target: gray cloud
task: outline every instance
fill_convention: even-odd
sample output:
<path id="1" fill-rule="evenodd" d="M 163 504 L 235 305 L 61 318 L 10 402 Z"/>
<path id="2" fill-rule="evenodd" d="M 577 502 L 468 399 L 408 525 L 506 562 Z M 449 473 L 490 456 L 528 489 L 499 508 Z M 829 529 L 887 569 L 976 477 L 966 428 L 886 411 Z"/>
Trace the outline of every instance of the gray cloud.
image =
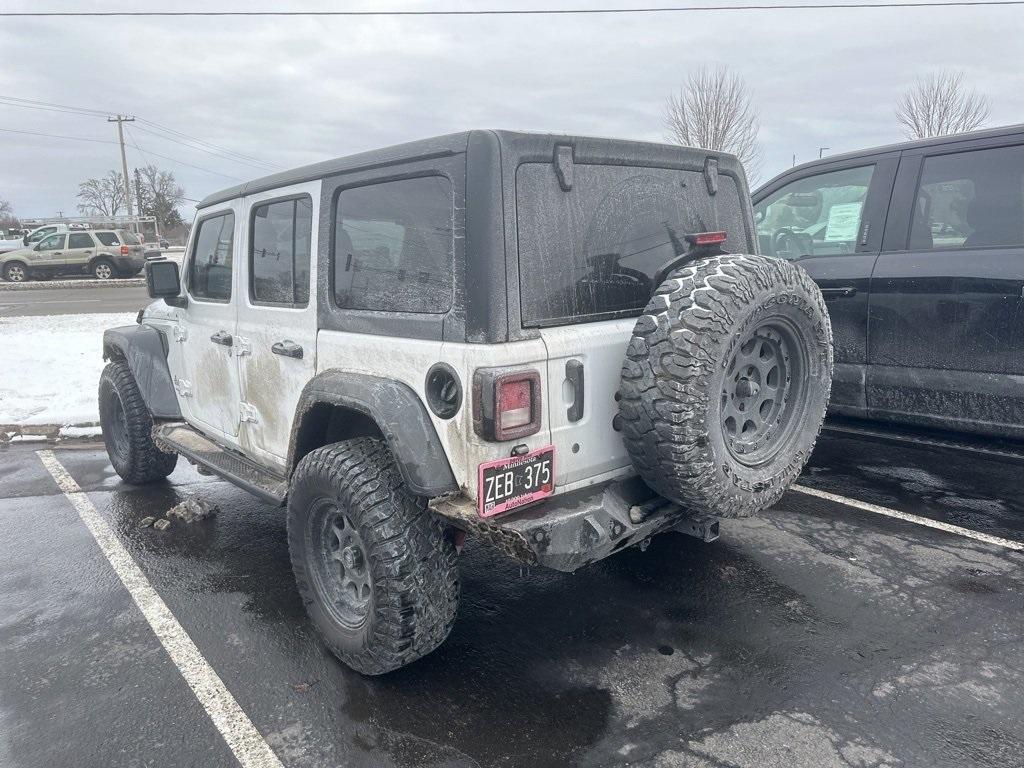
<path id="1" fill-rule="evenodd" d="M 662 103 L 690 69 L 701 62 L 728 63 L 747 79 L 762 115 L 763 180 L 790 165 L 794 152 L 799 162 L 816 157 L 820 145 L 839 152 L 902 139 L 892 111 L 899 92 L 918 75 L 941 66 L 966 69 L 971 84 L 993 98 L 992 125 L 1022 121 L 1024 94 L 1017 71 L 1024 49 L 1024 13 L 1013 7 L 854 11 L 850 10 L 561 17 L 417 18 L 4 19 L 0 28 L 0 94 L 132 113 L 285 168 L 406 140 L 473 127 L 505 127 L 662 140 Z M 74 212 L 77 181 L 119 165 L 116 146 L 0 133 L 0 191 L 23 216 Z M 146 164 L 146 150 L 209 169 L 207 173 L 166 161 L 193 199 L 262 171 L 177 145 L 137 130 L 132 133 L 144 153 L 129 147 L 129 165 Z M 115 127 L 95 118 L 0 106 L 0 127 L 113 140 Z M 538 3 L 494 0 L 486 4 L 452 2 L 445 7 L 536 7 Z M 236 0 L 207 0 L 206 7 L 249 8 Z M 316 2 L 275 4 L 275 8 L 312 8 Z M 422 2 L 395 2 L 394 7 L 429 6 Z M 55 3 L 46 7 L 72 9 L 80 3 Z M 39 5 L 27 0 L 9 10 Z M 158 7 L 181 7 L 169 0 Z"/>

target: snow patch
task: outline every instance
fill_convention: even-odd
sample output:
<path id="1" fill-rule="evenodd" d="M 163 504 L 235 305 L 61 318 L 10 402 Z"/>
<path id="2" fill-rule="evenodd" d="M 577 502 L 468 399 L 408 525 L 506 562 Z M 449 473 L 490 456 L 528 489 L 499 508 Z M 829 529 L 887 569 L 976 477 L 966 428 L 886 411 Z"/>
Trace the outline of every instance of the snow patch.
<path id="1" fill-rule="evenodd" d="M 0 318 L 0 424 L 74 426 L 98 423 L 97 387 L 100 374 L 105 364 L 102 358 L 102 334 L 106 328 L 135 324 L 135 314 L 131 313 L 97 314 Z"/>

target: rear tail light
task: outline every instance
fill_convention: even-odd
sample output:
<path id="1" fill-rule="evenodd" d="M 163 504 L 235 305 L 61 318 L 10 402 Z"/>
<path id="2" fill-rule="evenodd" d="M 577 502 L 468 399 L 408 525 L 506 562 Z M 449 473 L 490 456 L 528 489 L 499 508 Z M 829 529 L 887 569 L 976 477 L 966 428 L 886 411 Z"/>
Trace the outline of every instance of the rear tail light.
<path id="1" fill-rule="evenodd" d="M 121 245 L 120 248 L 120 253 L 123 255 L 128 255 L 130 251 L 129 246 L 125 245 Z"/>
<path id="2" fill-rule="evenodd" d="M 499 441 L 517 439 L 534 434 L 541 429 L 541 378 L 537 370 L 478 369 L 474 378 L 474 420 L 477 433 L 485 439 Z"/>

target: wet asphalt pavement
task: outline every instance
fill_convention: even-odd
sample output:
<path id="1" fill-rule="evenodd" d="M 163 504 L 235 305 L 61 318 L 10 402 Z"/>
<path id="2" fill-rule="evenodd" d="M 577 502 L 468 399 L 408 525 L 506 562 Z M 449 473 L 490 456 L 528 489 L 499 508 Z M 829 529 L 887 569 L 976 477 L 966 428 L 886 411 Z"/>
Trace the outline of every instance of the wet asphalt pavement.
<path id="1" fill-rule="evenodd" d="M 708 545 L 675 533 L 656 538 L 645 553 L 634 548 L 572 575 L 521 568 L 470 542 L 462 559 L 463 599 L 455 629 L 440 650 L 410 667 L 381 678 L 361 678 L 329 657 L 311 629 L 291 581 L 283 513 L 181 463 L 168 483 L 136 490 L 119 483 L 100 448 L 57 448 L 56 453 L 285 766 L 682 766 L 818 768 L 876 766 L 1024 766 L 1024 554 L 793 492 L 759 519 L 723 522 L 721 539 Z M 0 766 L 228 766 L 238 764 L 76 513 L 29 446 L 0 452 Z M 1019 496 L 1022 462 L 830 433 L 822 439 L 802 484 L 1024 542 L 1024 504 Z M 162 532 L 137 526 L 145 515 L 159 515 L 191 493 L 220 505 L 218 517 Z"/>

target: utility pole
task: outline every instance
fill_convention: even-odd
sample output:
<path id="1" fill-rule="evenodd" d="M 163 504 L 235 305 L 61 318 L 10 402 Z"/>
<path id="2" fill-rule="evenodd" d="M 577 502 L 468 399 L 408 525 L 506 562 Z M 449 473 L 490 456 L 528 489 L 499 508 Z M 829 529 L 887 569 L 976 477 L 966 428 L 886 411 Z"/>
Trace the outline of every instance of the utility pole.
<path id="1" fill-rule="evenodd" d="M 116 122 L 117 126 L 121 157 L 125 199 L 127 208 L 127 212 L 129 217 L 133 216 L 133 211 L 132 198 L 128 176 L 123 130 L 123 123 L 135 121 L 134 117 L 123 116 L 119 114 L 115 117 L 107 117 L 108 122 Z"/>
<path id="2" fill-rule="evenodd" d="M 135 167 L 134 172 L 134 180 L 136 197 L 138 212 L 140 216 L 144 215 L 143 206 L 141 175 L 139 169 Z"/>

